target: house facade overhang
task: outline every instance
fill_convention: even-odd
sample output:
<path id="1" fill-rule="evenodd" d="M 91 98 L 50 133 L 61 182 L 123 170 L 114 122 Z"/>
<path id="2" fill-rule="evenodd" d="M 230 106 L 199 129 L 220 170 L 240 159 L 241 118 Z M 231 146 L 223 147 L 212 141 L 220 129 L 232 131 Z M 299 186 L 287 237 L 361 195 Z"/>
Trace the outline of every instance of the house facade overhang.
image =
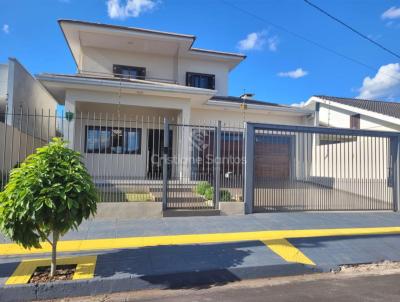
<path id="1" fill-rule="evenodd" d="M 112 25 L 82 21 L 70 20 L 58 20 L 59 24 L 76 64 L 79 68 L 82 57 L 83 47 L 93 47 L 107 49 L 172 56 L 193 59 L 200 59 L 220 62 L 224 62 L 229 65 L 230 70 L 237 66 L 246 56 L 242 54 L 202 49 L 192 47 L 196 39 L 193 35 L 180 34 L 167 32 L 130 27 Z"/>
<path id="2" fill-rule="evenodd" d="M 151 95 L 163 97 L 171 97 L 187 99 L 194 103 L 201 104 L 206 102 L 217 92 L 214 90 L 204 89 L 173 84 L 134 79 L 130 80 L 122 80 L 118 78 L 87 77 L 75 75 L 53 74 L 42 74 L 35 76 L 61 104 L 64 104 L 66 92 L 69 89 L 88 90 L 101 92 L 101 91 L 132 94 L 139 95 Z"/>

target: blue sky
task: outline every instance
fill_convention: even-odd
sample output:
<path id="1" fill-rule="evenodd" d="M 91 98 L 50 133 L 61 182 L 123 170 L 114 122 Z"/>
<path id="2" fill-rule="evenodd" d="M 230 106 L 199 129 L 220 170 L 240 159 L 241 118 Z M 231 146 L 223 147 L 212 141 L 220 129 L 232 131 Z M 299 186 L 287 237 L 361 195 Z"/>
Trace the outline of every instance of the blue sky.
<path id="1" fill-rule="evenodd" d="M 0 19 L 0 62 L 5 62 L 8 57 L 16 57 L 34 74 L 44 72 L 75 73 L 75 65 L 57 23 L 57 19 L 75 19 L 192 34 L 197 36 L 195 47 L 226 51 L 243 52 L 249 57 L 231 73 L 229 95 L 240 95 L 244 90 L 255 93 L 257 99 L 288 104 L 299 103 L 314 94 L 322 94 L 349 97 L 356 96 L 400 101 L 400 60 L 362 39 L 309 6 L 302 0 L 259 1 L 241 0 L 209 0 L 199 1 L 177 0 L 119 0 L 17 0 L 1 0 Z M 400 0 L 339 0 L 333 1 L 313 0 L 313 2 L 395 52 L 400 53 Z M 290 31 L 373 67 L 369 69 L 332 54 L 225 3 L 230 3 L 267 21 L 284 27 Z"/>

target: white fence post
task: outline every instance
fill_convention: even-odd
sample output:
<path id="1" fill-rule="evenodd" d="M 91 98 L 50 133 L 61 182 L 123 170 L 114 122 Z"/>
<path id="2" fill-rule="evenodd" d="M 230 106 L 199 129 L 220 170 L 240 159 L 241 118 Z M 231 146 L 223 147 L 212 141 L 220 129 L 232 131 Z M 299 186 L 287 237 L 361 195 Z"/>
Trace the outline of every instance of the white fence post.
<path id="1" fill-rule="evenodd" d="M 245 128 L 245 169 L 244 178 L 245 176 L 244 183 L 244 196 L 245 214 L 253 213 L 254 179 L 254 151 L 255 135 L 254 131 L 255 131 L 254 125 L 250 124 L 251 123 L 246 123 Z"/>
<path id="2" fill-rule="evenodd" d="M 164 120 L 164 129 L 163 156 L 163 183 L 162 198 L 163 210 L 167 210 L 168 188 L 168 173 L 169 149 L 168 151 L 169 145 L 169 126 L 168 121 L 165 117 Z"/>

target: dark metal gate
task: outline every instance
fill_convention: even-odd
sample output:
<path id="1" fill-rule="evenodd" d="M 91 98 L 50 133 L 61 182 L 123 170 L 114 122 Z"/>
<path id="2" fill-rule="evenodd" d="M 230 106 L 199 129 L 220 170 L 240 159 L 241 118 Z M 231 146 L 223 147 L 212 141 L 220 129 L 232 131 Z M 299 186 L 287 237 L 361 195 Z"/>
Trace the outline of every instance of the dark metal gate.
<path id="1" fill-rule="evenodd" d="M 220 145 L 217 138 L 220 134 L 220 129 L 216 126 L 208 126 L 173 124 L 166 123 L 164 133 L 166 132 L 164 148 L 164 162 L 170 166 L 171 171 L 164 179 L 164 209 L 215 209 L 217 205 L 216 193 L 219 187 L 219 182 L 217 176 L 219 173 L 218 157 Z"/>
<path id="2" fill-rule="evenodd" d="M 399 187 L 399 134 L 395 132 L 371 131 L 361 130 L 260 124 L 248 124 L 246 132 L 246 161 L 245 190 L 246 212 L 308 211 L 391 210 L 397 210 Z"/>

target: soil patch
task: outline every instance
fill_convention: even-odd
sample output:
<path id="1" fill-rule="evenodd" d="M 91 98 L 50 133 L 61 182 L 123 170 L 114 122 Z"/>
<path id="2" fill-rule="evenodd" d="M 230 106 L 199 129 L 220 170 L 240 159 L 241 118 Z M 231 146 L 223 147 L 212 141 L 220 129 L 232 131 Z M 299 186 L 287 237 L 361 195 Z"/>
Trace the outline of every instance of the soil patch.
<path id="1" fill-rule="evenodd" d="M 43 283 L 57 281 L 72 280 L 74 274 L 76 270 L 76 264 L 71 264 L 73 265 L 57 265 L 55 274 L 52 278 L 50 275 L 50 266 L 41 267 L 37 267 L 31 278 L 28 283 Z"/>

